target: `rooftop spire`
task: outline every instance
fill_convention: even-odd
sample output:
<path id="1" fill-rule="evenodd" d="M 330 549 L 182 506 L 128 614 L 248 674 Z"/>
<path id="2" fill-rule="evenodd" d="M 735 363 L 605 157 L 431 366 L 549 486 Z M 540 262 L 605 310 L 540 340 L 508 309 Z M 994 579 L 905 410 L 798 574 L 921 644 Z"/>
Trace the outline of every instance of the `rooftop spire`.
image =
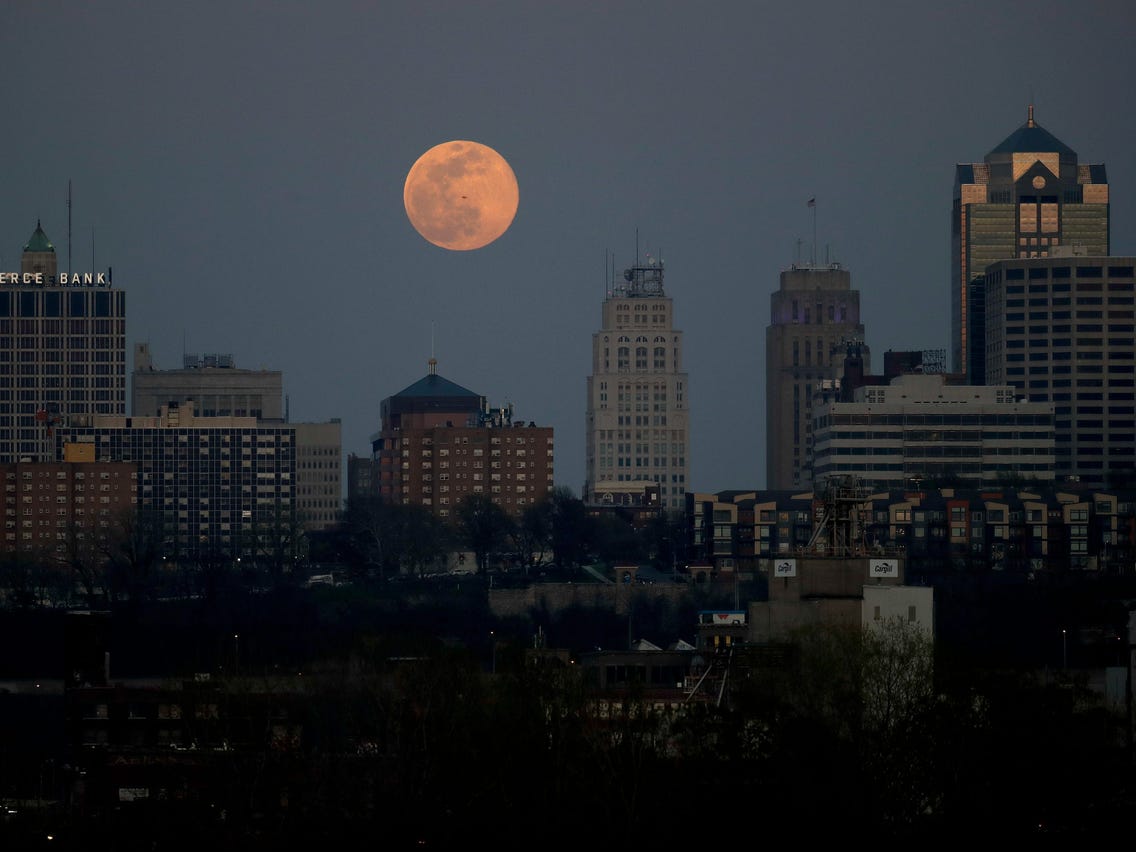
<path id="1" fill-rule="evenodd" d="M 436 375 L 436 368 L 437 362 L 436 358 L 432 357 L 428 360 L 429 370 L 429 375 Z"/>
<path id="2" fill-rule="evenodd" d="M 1032 128 L 1036 126 L 1034 118 L 1034 105 L 1029 103 L 1028 108 L 1028 112 L 1027 127 Z"/>

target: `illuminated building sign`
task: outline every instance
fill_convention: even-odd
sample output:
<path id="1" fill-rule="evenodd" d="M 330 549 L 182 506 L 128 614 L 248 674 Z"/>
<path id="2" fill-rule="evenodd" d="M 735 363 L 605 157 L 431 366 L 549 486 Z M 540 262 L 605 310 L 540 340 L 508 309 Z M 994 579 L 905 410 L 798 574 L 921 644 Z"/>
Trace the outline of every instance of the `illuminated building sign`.
<path id="1" fill-rule="evenodd" d="M 64 272 L 53 275 L 46 275 L 41 272 L 0 272 L 0 285 L 79 287 L 111 287 L 110 274 L 105 272 L 68 273 Z"/>

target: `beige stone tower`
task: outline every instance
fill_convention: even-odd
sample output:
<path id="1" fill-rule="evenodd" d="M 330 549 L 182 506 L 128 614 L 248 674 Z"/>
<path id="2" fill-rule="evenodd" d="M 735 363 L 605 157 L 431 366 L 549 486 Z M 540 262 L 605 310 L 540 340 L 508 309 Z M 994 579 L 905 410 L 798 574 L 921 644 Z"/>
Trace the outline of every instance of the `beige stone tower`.
<path id="1" fill-rule="evenodd" d="M 663 262 L 650 259 L 625 271 L 623 282 L 612 282 L 603 303 L 601 329 L 593 335 L 593 369 L 587 380 L 585 502 L 600 503 L 619 493 L 639 492 L 651 484 L 659 487 L 660 508 L 669 511 L 683 511 L 690 481 L 689 380 L 683 369 L 682 332 L 675 328 L 673 303 L 663 290 Z"/>
<path id="2" fill-rule="evenodd" d="M 766 488 L 777 490 L 812 487 L 809 467 L 810 409 L 813 392 L 821 382 L 838 379 L 843 375 L 844 355 L 850 342 L 857 342 L 865 373 L 870 372 L 868 348 L 863 344 L 864 327 L 860 321 L 860 293 L 852 289 L 850 272 L 836 263 L 825 265 L 796 265 L 781 273 L 780 289 L 771 296 L 771 323 L 766 329 Z"/>

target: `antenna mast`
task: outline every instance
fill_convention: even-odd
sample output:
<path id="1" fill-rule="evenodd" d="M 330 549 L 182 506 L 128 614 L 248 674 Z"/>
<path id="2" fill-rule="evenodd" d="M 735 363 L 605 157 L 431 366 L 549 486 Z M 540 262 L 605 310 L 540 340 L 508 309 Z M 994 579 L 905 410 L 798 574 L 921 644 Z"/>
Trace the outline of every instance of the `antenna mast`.
<path id="1" fill-rule="evenodd" d="M 68 222 L 68 254 L 67 258 L 68 272 L 72 271 L 71 254 L 72 214 L 72 182 L 69 178 L 68 185 L 68 196 L 67 200 Z"/>

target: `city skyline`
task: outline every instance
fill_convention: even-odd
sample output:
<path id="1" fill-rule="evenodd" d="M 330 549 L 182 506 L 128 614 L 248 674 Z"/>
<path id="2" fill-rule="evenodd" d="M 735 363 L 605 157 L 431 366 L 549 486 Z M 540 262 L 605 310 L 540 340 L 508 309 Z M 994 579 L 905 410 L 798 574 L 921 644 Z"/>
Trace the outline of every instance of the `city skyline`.
<path id="1" fill-rule="evenodd" d="M 383 399 L 422 376 L 432 355 L 445 377 L 516 408 L 517 417 L 556 429 L 555 481 L 579 494 L 585 475 L 585 393 L 591 338 L 613 261 L 617 273 L 650 255 L 665 262 L 692 389 L 688 491 L 765 486 L 764 331 L 780 273 L 795 263 L 839 261 L 861 293 L 865 342 L 875 352 L 950 348 L 948 221 L 955 165 L 977 161 L 1024 122 L 1032 102 L 1039 123 L 1088 162 L 1108 166 L 1112 255 L 1136 255 L 1136 173 L 1125 147 L 1136 129 L 1136 116 L 1124 109 L 1133 18 L 1123 3 L 1064 4 L 1045 13 L 1018 2 L 934 10 L 858 10 L 821 3 L 792 10 L 721 3 L 714 16 L 678 3 L 535 9 L 519 3 L 493 6 L 338 3 L 332 8 L 226 9 L 224 28 L 198 10 L 67 3 L 0 12 L 8 74 L 0 84 L 20 131 L 8 134 L 8 191 L 0 216 L 0 271 L 12 272 L 38 219 L 70 271 L 112 270 L 127 299 L 127 350 L 148 341 L 158 364 L 176 367 L 184 354 L 231 353 L 242 367 L 281 370 L 292 422 L 343 421 L 343 454 L 366 454 Z M 449 138 L 473 139 L 499 150 L 517 173 L 521 203 L 510 231 L 485 249 L 454 254 L 425 243 L 406 219 L 401 193 L 407 172 L 420 152 Z"/>

